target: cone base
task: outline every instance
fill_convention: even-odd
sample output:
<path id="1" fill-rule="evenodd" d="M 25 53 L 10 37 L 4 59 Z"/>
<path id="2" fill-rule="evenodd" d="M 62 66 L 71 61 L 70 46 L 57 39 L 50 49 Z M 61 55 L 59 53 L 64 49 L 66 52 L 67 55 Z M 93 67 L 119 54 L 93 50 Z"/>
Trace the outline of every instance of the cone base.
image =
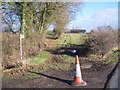
<path id="1" fill-rule="evenodd" d="M 86 86 L 88 84 L 84 81 L 80 83 L 78 83 L 72 82 L 72 86 L 77 87 L 82 86 Z"/>

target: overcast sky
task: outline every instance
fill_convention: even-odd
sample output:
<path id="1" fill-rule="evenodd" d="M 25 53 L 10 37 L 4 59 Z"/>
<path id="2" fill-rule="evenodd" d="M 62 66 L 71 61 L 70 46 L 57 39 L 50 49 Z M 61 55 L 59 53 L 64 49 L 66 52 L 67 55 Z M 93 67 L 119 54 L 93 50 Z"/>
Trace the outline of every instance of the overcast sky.
<path id="1" fill-rule="evenodd" d="M 110 25 L 115 28 L 119 27 L 118 26 L 118 2 L 84 2 L 82 6 L 82 11 L 81 9 L 77 12 L 75 20 L 71 21 L 68 25 L 68 28 L 83 28 L 87 30 L 87 31 L 91 31 L 90 30 L 95 28 L 99 26 Z"/>

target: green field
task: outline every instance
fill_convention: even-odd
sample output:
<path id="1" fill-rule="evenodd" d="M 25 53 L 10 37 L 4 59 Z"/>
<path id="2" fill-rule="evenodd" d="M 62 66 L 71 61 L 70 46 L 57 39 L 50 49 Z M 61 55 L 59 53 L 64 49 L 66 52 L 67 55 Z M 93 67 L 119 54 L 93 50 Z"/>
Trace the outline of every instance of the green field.
<path id="1" fill-rule="evenodd" d="M 84 40 L 87 36 L 87 34 L 74 34 L 70 33 L 70 35 L 68 32 L 67 34 L 63 34 L 62 38 L 57 39 L 56 41 L 55 39 L 56 44 L 80 44 L 84 43 L 85 40 Z"/>
<path id="2" fill-rule="evenodd" d="M 45 63 L 45 61 L 46 61 L 51 57 L 51 53 L 44 51 L 43 52 L 38 55 L 37 55 L 33 57 L 32 58 L 30 62 L 30 65 L 34 65 L 32 64 L 37 65 Z"/>

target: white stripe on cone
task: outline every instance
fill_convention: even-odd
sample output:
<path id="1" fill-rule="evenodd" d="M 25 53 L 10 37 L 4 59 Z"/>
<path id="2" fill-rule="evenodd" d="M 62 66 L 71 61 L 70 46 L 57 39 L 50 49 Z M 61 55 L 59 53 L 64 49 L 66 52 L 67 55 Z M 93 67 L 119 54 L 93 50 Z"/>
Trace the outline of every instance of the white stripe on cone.
<path id="1" fill-rule="evenodd" d="M 77 77 L 81 77 L 81 73 L 80 66 L 79 64 L 76 64 L 76 75 Z"/>

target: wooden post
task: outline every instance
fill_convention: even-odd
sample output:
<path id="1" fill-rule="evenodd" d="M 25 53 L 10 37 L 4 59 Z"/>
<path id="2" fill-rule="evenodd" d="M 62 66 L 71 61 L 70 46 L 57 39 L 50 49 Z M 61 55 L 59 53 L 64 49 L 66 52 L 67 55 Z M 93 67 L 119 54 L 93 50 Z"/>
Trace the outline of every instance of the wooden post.
<path id="1" fill-rule="evenodd" d="M 24 35 L 20 34 L 20 65 L 22 65 L 22 38 L 24 38 Z"/>

